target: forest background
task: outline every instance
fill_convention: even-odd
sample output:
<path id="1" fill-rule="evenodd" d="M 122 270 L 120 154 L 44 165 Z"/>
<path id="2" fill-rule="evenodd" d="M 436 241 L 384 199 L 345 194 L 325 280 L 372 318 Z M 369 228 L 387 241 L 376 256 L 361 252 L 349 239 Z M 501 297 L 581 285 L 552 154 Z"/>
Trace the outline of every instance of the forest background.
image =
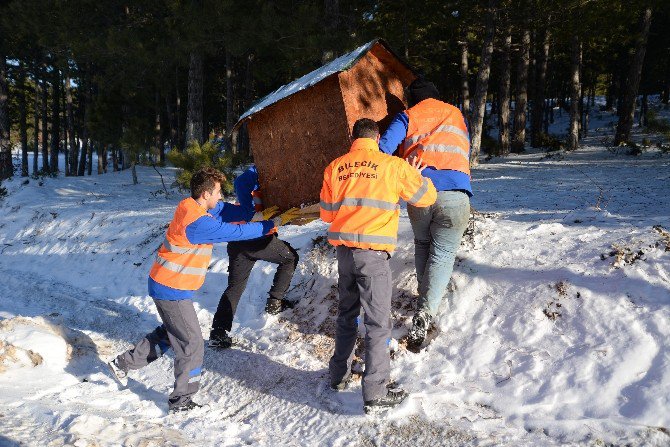
<path id="1" fill-rule="evenodd" d="M 238 162 L 248 159 L 245 131 L 232 132 L 238 117 L 260 97 L 376 37 L 385 38 L 403 59 L 437 85 L 445 100 L 462 108 L 469 124 L 472 141 L 471 165 L 479 164 L 481 150 L 490 155 L 503 155 L 533 147 L 576 149 L 589 130 L 588 112 L 595 107 L 616 111 L 619 118 L 611 145 L 627 145 L 634 121 L 667 132 L 667 124 L 647 111 L 647 97 L 658 93 L 666 107 L 670 98 L 670 2 L 659 0 L 515 0 L 456 1 L 290 0 L 263 1 L 201 0 L 12 0 L 0 1 L 0 179 L 16 175 L 92 175 L 144 164 L 165 164 L 167 152 L 212 141 Z M 548 129 L 560 107 L 570 114 L 570 128 L 565 136 L 550 135 Z M 20 148 L 21 162 L 17 170 L 12 162 L 12 148 Z M 64 153 L 65 166 L 59 164 L 58 153 Z M 596 104 L 595 97 L 605 97 L 605 104 Z"/>

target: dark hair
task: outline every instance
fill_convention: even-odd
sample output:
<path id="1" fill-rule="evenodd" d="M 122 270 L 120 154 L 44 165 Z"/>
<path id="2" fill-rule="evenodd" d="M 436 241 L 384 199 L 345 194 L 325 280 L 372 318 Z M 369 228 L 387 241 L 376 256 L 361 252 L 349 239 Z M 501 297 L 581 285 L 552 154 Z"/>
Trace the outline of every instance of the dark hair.
<path id="1" fill-rule="evenodd" d="M 410 84 L 409 89 L 409 95 L 410 107 L 428 98 L 439 99 L 439 92 L 435 85 L 431 82 L 422 77 L 419 77 Z"/>
<path id="2" fill-rule="evenodd" d="M 379 128 L 377 123 L 373 120 L 366 118 L 361 118 L 355 122 L 353 128 L 352 132 L 352 136 L 354 139 L 361 138 L 376 138 L 379 134 Z"/>
<path id="3" fill-rule="evenodd" d="M 193 174 L 190 181 L 191 196 L 194 200 L 200 198 L 205 191 L 213 192 L 217 182 L 221 185 L 226 181 L 225 176 L 219 171 L 211 167 L 205 167 L 201 168 Z"/>

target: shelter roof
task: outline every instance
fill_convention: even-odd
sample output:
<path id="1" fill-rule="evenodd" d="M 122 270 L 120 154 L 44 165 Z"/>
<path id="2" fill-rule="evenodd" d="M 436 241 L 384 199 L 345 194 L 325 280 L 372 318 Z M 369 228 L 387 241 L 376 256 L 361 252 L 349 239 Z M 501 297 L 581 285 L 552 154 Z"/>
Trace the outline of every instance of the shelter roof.
<path id="1" fill-rule="evenodd" d="M 251 116 L 267 107 L 280 101 L 296 93 L 306 89 L 320 82 L 329 76 L 347 70 L 355 65 L 357 61 L 365 55 L 377 43 L 382 45 L 411 71 L 413 71 L 411 67 L 397 55 L 383 39 L 375 39 L 357 48 L 351 52 L 337 58 L 325 65 L 281 87 L 257 101 L 242 115 L 235 126 L 236 127 L 243 121 Z"/>

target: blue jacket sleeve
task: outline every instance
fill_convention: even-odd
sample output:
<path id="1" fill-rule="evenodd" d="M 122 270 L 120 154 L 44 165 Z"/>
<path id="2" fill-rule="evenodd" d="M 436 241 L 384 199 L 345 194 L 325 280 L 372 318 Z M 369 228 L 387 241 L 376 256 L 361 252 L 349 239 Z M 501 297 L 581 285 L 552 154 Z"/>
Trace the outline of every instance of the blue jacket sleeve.
<path id="1" fill-rule="evenodd" d="M 396 151 L 407 135 L 409 120 L 408 116 L 404 111 L 397 114 L 389 126 L 380 139 L 379 146 L 381 151 L 387 154 L 392 155 Z"/>
<path id="2" fill-rule="evenodd" d="M 244 224 L 234 224 L 223 222 L 218 219 L 207 216 L 202 216 L 185 228 L 186 236 L 191 244 L 206 244 L 253 239 L 258 238 L 270 232 L 274 228 L 274 224 L 271 220 Z"/>
<path id="3" fill-rule="evenodd" d="M 218 221 L 227 223 L 234 222 L 249 222 L 253 216 L 253 212 L 250 216 L 249 211 L 238 205 L 236 205 L 229 203 L 223 203 L 223 205 L 219 212 L 215 215 L 211 210 L 210 212 Z"/>
<path id="4" fill-rule="evenodd" d="M 254 205 L 251 192 L 259 188 L 257 171 L 255 166 L 252 166 L 234 180 L 234 188 L 238 202 L 243 211 L 248 214 L 248 218 L 243 220 L 250 220 L 254 213 Z"/>

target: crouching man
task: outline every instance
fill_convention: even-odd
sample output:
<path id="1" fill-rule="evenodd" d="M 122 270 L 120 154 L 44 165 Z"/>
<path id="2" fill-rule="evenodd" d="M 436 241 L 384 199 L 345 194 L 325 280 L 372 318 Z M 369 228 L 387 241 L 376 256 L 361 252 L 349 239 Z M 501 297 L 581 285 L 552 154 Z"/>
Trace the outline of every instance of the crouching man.
<path id="1" fill-rule="evenodd" d="M 277 264 L 277 268 L 265 307 L 267 313 L 275 315 L 296 305 L 285 297 L 299 260 L 298 252 L 287 242 L 279 239 L 276 230 L 257 239 L 231 242 L 226 245 L 229 259 L 228 284 L 221 297 L 214 316 L 210 336 L 209 346 L 218 349 L 226 349 L 232 347 L 233 341 L 229 335 L 239 301 L 245 289 L 252 270 L 257 260 Z M 259 188 L 258 174 L 255 166 L 252 166 L 234 180 L 234 187 L 239 205 L 230 205 L 231 211 L 223 220 L 227 221 L 251 221 L 256 213 L 260 214 L 264 209 Z M 295 214 L 293 209 L 279 216 L 281 225 L 287 223 Z"/>
<path id="2" fill-rule="evenodd" d="M 407 161 L 379 152 L 379 130 L 376 122 L 369 119 L 359 119 L 354 125 L 352 133 L 353 142 L 349 152 L 331 162 L 325 170 L 320 199 L 320 216 L 323 221 L 331 223 L 328 232 L 328 240 L 337 249 L 339 303 L 336 329 L 335 350 L 329 364 L 331 387 L 336 390 L 345 389 L 351 377 L 351 367 L 357 334 L 356 319 L 362 306 L 364 311 L 365 337 L 365 370 L 362 382 L 365 413 L 379 407 L 393 407 L 402 402 L 408 394 L 398 387 L 389 387 L 390 359 L 387 341 L 391 335 L 391 310 L 392 280 L 389 260 L 397 241 L 400 197 L 416 207 L 430 206 L 436 199 L 436 191 L 431 181 L 421 175 L 421 161 L 417 158 L 411 166 Z"/>
<path id="3" fill-rule="evenodd" d="M 182 200 L 178 205 L 149 275 L 148 292 L 153 299 L 163 324 L 146 336 L 131 349 L 118 356 L 108 363 L 118 381 L 125 385 L 128 371 L 144 367 L 172 348 L 175 355 L 174 373 L 175 377 L 174 388 L 168 399 L 169 412 L 189 410 L 201 406 L 192 401 L 192 396 L 198 391 L 204 354 L 204 342 L 192 299 L 195 292 L 203 285 L 212 254 L 213 243 L 257 238 L 269 233 L 276 224 L 270 220 L 245 224 L 232 224 L 222 221 L 221 215 L 226 206 L 221 201 L 221 184 L 226 180 L 222 173 L 212 168 L 202 168 L 194 174 L 191 180 L 191 197 Z"/>

